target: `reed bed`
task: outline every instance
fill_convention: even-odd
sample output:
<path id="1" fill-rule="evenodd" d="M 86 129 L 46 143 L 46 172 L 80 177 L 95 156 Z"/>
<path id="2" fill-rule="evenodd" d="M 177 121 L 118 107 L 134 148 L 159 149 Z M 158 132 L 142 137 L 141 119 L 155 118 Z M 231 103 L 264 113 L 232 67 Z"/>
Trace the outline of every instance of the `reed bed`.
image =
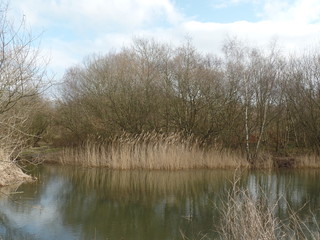
<path id="1" fill-rule="evenodd" d="M 318 155 L 314 154 L 306 154 L 306 155 L 298 157 L 297 160 L 296 168 L 320 168 L 320 157 Z"/>
<path id="2" fill-rule="evenodd" d="M 88 141 L 82 146 L 75 148 L 67 148 L 62 151 L 58 159 L 61 164 L 71 164 L 94 167 L 105 167 L 113 169 L 147 169 L 170 170 L 205 168 L 211 169 L 216 168 L 226 168 L 249 167 L 248 163 L 242 155 L 225 150 L 219 150 L 212 148 L 207 149 L 200 144 L 198 139 L 191 137 L 185 138 L 180 134 L 175 133 L 168 135 L 152 133 L 146 133 L 137 135 L 124 134 L 115 138 L 106 144 L 99 144 Z"/>

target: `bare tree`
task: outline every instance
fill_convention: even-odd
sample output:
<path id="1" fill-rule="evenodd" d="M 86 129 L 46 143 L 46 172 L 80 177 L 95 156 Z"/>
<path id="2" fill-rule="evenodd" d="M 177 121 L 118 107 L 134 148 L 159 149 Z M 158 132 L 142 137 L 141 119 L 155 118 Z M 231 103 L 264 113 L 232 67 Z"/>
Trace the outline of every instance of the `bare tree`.
<path id="1" fill-rule="evenodd" d="M 296 145 L 311 148 L 315 153 L 320 154 L 320 111 L 320 69 L 319 65 L 320 54 L 315 49 L 313 52 L 309 52 L 303 56 L 291 60 L 288 72 L 286 94 L 288 109 L 291 117 L 292 127 L 291 135 L 287 137 L 289 140 L 294 138 Z"/>
<path id="2" fill-rule="evenodd" d="M 73 140 L 68 142 L 84 141 L 91 137 L 102 139 L 125 132 L 136 134 L 152 131 L 164 133 L 179 132 L 186 136 L 196 136 L 202 146 L 237 149 L 241 149 L 249 162 L 253 165 L 258 165 L 266 152 L 279 156 L 281 151 L 288 146 L 307 147 L 319 152 L 320 114 L 319 54 L 310 54 L 303 58 L 290 60 L 282 55 L 276 43 L 264 48 L 252 47 L 242 43 L 236 39 L 227 40 L 223 49 L 225 54 L 222 58 L 202 54 L 193 47 L 190 41 L 176 48 L 150 40 L 135 39 L 132 45 L 117 52 L 112 52 L 104 56 L 92 56 L 82 64 L 68 70 L 65 76 L 64 94 L 60 106 L 60 119 Z"/>
<path id="3" fill-rule="evenodd" d="M 233 81 L 239 87 L 235 90 L 239 96 L 240 103 L 239 107 L 243 109 L 244 140 L 247 159 L 252 165 L 259 157 L 263 141 L 266 137 L 266 132 L 270 124 L 277 116 L 279 106 L 283 98 L 283 92 L 280 86 L 283 76 L 282 72 L 285 64 L 275 42 L 266 50 L 247 46 L 236 39 L 231 39 L 225 44 L 224 49 L 226 60 L 226 73 L 229 77 L 229 81 Z"/>
<path id="4" fill-rule="evenodd" d="M 252 129 L 251 122 L 253 99 L 253 94 L 254 96 L 252 79 L 250 77 L 250 72 L 249 68 L 250 58 L 248 49 L 246 46 L 236 39 L 228 39 L 227 43 L 224 45 L 223 49 L 225 54 L 225 58 L 226 64 L 225 70 L 228 75 L 228 81 L 233 82 L 236 86 L 235 90 L 239 98 L 239 106 L 243 112 L 245 140 L 245 149 L 247 160 L 252 164 L 252 152 L 250 144 L 250 138 L 252 135 Z"/>
<path id="5" fill-rule="evenodd" d="M 14 147 L 21 142 L 22 138 L 17 136 L 27 135 L 21 127 L 26 121 L 28 117 L 26 115 L 32 105 L 32 97 L 37 96 L 44 86 L 46 77 L 46 67 L 47 63 L 40 54 L 37 44 L 37 39 L 29 32 L 25 26 L 25 20 L 23 17 L 18 24 L 9 19 L 8 14 L 8 4 L 1 2 L 0 5 L 0 125 L 2 130 L 0 136 L 0 141 L 2 145 L 8 145 L 9 142 L 13 142 L 10 147 Z M 9 138 L 13 141 L 8 141 Z M 17 140 L 12 140 L 14 137 Z"/>

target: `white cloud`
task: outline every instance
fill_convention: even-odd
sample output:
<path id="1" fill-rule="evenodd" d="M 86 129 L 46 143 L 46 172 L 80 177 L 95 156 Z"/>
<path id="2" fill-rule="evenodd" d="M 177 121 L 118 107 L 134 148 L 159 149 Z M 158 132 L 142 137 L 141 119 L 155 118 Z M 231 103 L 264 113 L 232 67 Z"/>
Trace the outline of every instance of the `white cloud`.
<path id="1" fill-rule="evenodd" d="M 222 45 L 227 36 L 236 36 L 254 45 L 267 45 L 273 38 L 277 39 L 279 44 L 283 47 L 285 52 L 302 50 L 308 46 L 318 44 L 320 43 L 320 33 L 319 35 L 320 24 L 293 24 L 290 22 L 277 22 L 269 20 L 270 21 L 262 21 L 254 23 L 245 21 L 241 21 L 237 22 L 224 24 L 220 23 L 205 23 L 193 21 L 184 23 L 183 28 L 185 32 L 189 32 L 194 39 L 194 41 L 198 48 L 204 51 L 219 53 Z"/>
<path id="2" fill-rule="evenodd" d="M 320 22 L 320 0 L 303 0 L 289 1 L 267 0 L 264 5 L 264 12 L 263 16 L 268 19 L 276 21 L 286 21 L 294 23 L 307 23 Z"/>
<path id="3" fill-rule="evenodd" d="M 159 22 L 166 23 L 166 25 L 175 26 L 183 19 L 182 15 L 176 10 L 173 4 L 168 0 L 15 0 L 10 3 L 10 7 L 13 11 L 15 20 L 25 14 L 27 22 L 36 33 L 44 30 L 42 37 L 42 45 L 43 53 L 49 55 L 51 59 L 50 68 L 56 71 L 58 78 L 62 76 L 64 70 L 91 53 L 101 52 L 104 53 L 112 49 L 118 49 L 131 40 L 133 36 L 141 34 L 146 29 L 150 29 Z"/>
<path id="4" fill-rule="evenodd" d="M 80 31 L 82 35 L 77 34 L 78 38 L 54 39 L 46 37 L 45 32 L 42 41 L 45 52 L 50 52 L 51 58 L 51 68 L 56 70 L 59 77 L 63 75 L 64 69 L 80 62 L 82 58 L 90 54 L 99 52 L 104 53 L 114 49 L 118 50 L 124 45 L 129 44 L 133 36 L 144 37 L 152 37 L 157 40 L 176 44 L 183 41 L 185 35 L 190 35 L 193 39 L 195 46 L 203 52 L 219 53 L 226 36 L 236 36 L 254 44 L 267 44 L 272 38 L 276 37 L 281 45 L 290 50 L 303 49 L 309 45 L 319 43 L 320 33 L 320 0 L 243 0 L 213 1 L 217 6 L 224 7 L 250 3 L 256 8 L 260 6 L 260 21 L 256 22 L 241 21 L 226 23 L 191 21 L 192 17 L 185 16 L 176 9 L 173 0 L 16 0 L 11 3 L 11 8 L 17 8 L 21 14 L 25 14 L 28 22 L 33 27 L 41 27 L 49 29 L 53 26 L 66 26 L 74 33 Z M 166 25 L 158 24 L 165 21 Z"/>
<path id="5" fill-rule="evenodd" d="M 15 0 L 12 4 L 13 7 L 19 9 L 19 12 L 27 16 L 28 20 L 32 25 L 48 27 L 58 21 L 65 20 L 67 24 L 71 24 L 83 27 L 88 26 L 95 28 L 99 28 L 116 24 L 118 28 L 126 28 L 139 27 L 147 22 L 151 22 L 160 17 L 172 24 L 180 20 L 181 18 L 180 14 L 176 12 L 172 3 L 168 0 L 83 0 L 29 0 Z"/>

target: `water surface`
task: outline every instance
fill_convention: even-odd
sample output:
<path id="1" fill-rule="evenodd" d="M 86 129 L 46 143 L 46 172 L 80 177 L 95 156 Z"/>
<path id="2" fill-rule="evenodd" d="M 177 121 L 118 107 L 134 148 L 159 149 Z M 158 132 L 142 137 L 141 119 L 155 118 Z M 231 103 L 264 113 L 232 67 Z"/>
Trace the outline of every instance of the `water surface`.
<path id="1" fill-rule="evenodd" d="M 199 239 L 204 235 L 212 238 L 216 237 L 216 227 L 219 223 L 221 206 L 226 196 L 226 191 L 230 188 L 232 180 L 236 174 L 229 170 L 201 170 L 179 171 L 113 171 L 105 169 L 93 169 L 69 167 L 47 166 L 42 166 L 32 172 L 40 179 L 36 182 L 22 185 L 15 189 L 16 194 L 11 195 L 3 194 L 0 198 L 0 239 L 45 239 L 49 240 L 58 239 L 99 239 L 118 240 L 122 239 L 139 240 L 165 240 L 182 239 L 183 233 L 189 238 Z M 258 199 L 261 194 L 267 195 L 270 205 L 277 204 L 275 211 L 278 217 L 284 219 L 288 216 L 288 210 L 298 210 L 302 219 L 315 218 L 320 222 L 319 210 L 320 206 L 320 170 L 288 170 L 279 172 L 261 172 L 253 171 L 241 173 L 241 185 L 248 187 L 252 195 Z"/>

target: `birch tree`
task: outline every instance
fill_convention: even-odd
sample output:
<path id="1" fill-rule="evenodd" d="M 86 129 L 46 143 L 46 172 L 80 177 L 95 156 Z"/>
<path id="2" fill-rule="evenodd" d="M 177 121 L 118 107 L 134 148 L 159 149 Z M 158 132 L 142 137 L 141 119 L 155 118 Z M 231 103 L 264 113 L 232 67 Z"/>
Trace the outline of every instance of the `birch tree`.
<path id="1" fill-rule="evenodd" d="M 248 49 L 242 43 L 235 39 L 229 39 L 227 43 L 224 45 L 223 49 L 225 56 L 226 65 L 225 70 L 228 75 L 228 81 L 232 82 L 236 87 L 235 91 L 239 97 L 239 107 L 241 108 L 243 119 L 242 121 L 244 126 L 244 141 L 246 157 L 248 162 L 252 163 L 252 152 L 250 144 L 250 138 L 252 134 L 251 121 L 250 122 L 252 112 L 253 92 L 251 79 L 249 73 L 248 64 L 249 66 Z"/>

